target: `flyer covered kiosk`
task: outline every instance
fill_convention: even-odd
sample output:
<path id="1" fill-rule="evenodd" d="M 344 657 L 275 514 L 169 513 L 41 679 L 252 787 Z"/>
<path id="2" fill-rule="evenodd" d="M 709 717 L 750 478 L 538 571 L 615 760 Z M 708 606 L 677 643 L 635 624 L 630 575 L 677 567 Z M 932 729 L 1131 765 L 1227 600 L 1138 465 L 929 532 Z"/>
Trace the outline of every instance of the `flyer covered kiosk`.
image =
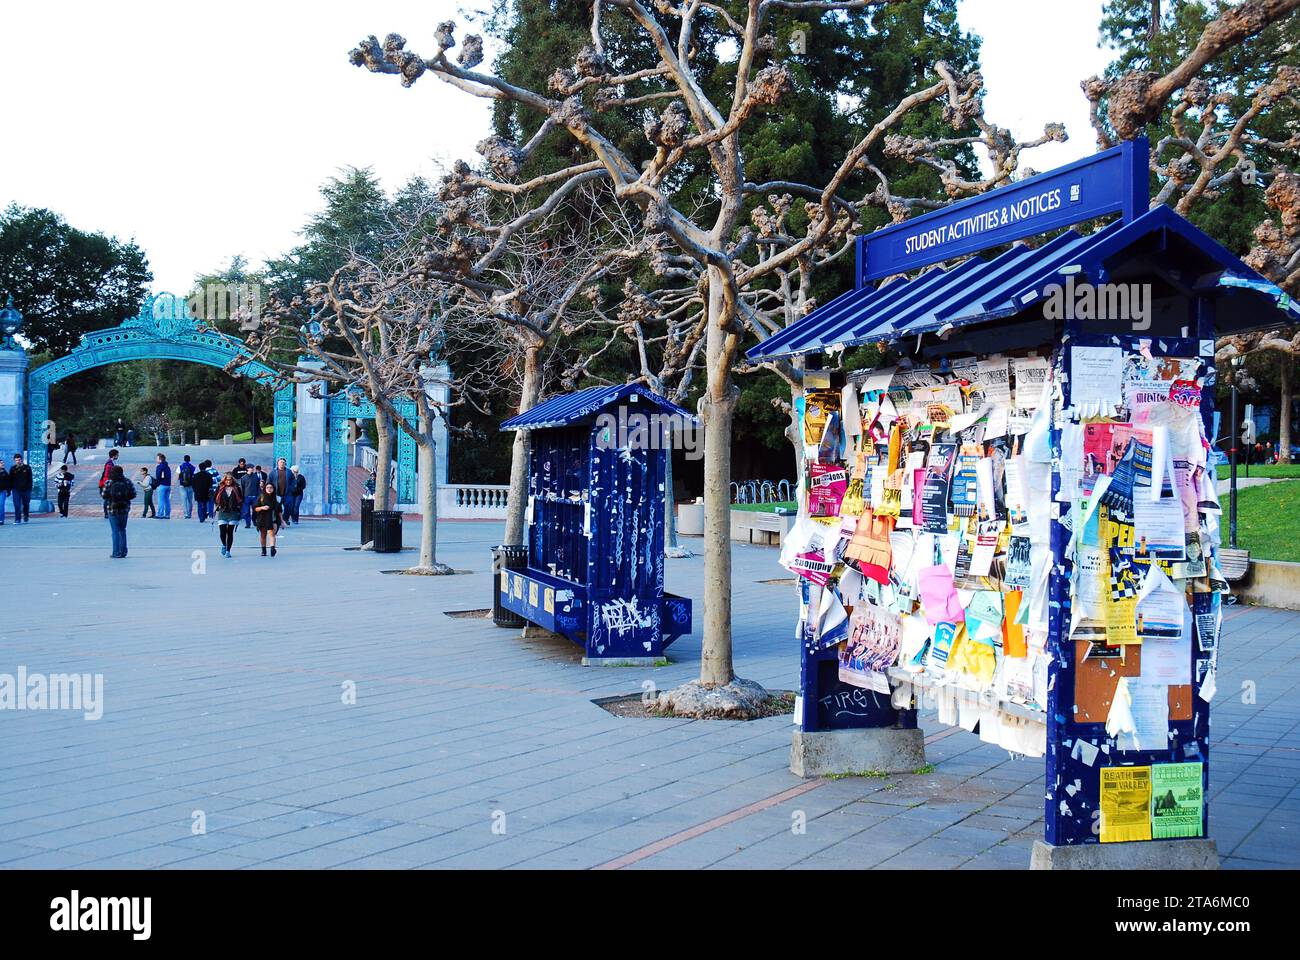
<path id="1" fill-rule="evenodd" d="M 531 623 L 568 638 L 584 648 L 584 665 L 626 666 L 662 664 L 666 647 L 692 630 L 692 601 L 664 591 L 664 515 L 666 468 L 674 434 L 697 423 L 691 414 L 638 384 L 594 387 L 553 397 L 502 424 L 501 429 L 528 432 L 527 568 L 500 570 L 500 604 Z"/>
<path id="2" fill-rule="evenodd" d="M 1045 837 L 1033 849 L 1034 867 L 1217 867 L 1217 854 L 1208 833 L 1209 725 L 1226 582 L 1218 564 L 1220 511 L 1211 449 L 1216 335 L 1300 320 L 1300 310 L 1282 292 L 1170 208 L 1148 209 L 1146 141 L 1139 139 L 1058 169 L 878 231 L 858 241 L 856 287 L 749 351 L 751 360 L 802 354 L 809 369 L 798 408 L 804 429 L 804 474 L 797 523 L 783 545 L 782 562 L 799 575 L 802 670 L 791 766 L 798 775 L 915 770 L 922 747 L 914 712 L 922 706 L 1019 756 L 1045 757 Z M 896 366 L 851 374 L 829 369 L 841 348 L 887 342 Z M 1113 219 L 1090 234 L 1068 228 L 1101 217 Z"/>

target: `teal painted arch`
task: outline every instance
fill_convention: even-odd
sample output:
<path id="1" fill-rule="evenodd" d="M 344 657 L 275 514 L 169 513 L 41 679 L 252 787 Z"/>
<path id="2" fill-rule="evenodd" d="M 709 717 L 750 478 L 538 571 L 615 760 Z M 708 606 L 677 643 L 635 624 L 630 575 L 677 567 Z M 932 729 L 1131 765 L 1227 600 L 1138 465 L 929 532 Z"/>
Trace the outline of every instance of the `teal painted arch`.
<path id="1" fill-rule="evenodd" d="M 139 314 L 115 328 L 87 333 L 74 351 L 30 372 L 27 379 L 27 456 L 33 468 L 33 501 L 46 501 L 47 485 L 45 454 L 46 442 L 53 442 L 54 427 L 49 417 L 49 386 L 77 373 L 118 362 L 154 359 L 178 360 L 220 368 L 271 387 L 279 379 L 272 368 L 256 360 L 237 361 L 249 354 L 243 341 L 214 330 L 205 330 L 176 307 L 185 302 L 164 294 L 146 301 Z M 288 382 L 275 390 L 273 458 L 293 461 L 294 385 Z"/>

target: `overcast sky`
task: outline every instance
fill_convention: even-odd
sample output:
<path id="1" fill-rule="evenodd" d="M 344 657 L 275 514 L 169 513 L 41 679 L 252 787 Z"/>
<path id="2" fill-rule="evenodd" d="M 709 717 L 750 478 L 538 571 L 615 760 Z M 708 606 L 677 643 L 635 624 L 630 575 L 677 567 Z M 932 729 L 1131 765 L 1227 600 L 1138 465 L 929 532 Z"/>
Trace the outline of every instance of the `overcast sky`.
<path id="1" fill-rule="evenodd" d="M 319 184 L 344 166 L 372 167 L 389 190 L 416 174 L 434 176 L 442 164 L 471 153 L 488 128 L 488 105 L 428 76 L 407 90 L 394 78 L 372 75 L 347 63 L 346 53 L 365 35 L 401 32 L 417 52 L 431 53 L 435 23 L 457 17 L 460 0 L 314 0 L 306 2 L 231 0 L 208 4 L 170 0 L 51 0 L 5 3 L 0 8 L 0 204 L 49 207 L 78 227 L 135 239 L 146 251 L 155 276 L 154 290 L 187 290 L 195 275 L 224 266 L 237 253 L 256 264 L 291 247 L 308 215 L 319 206 Z M 988 116 L 1024 139 L 1053 119 L 1065 122 L 1072 140 L 1035 151 L 1025 162 L 1042 171 L 1094 151 L 1079 80 L 1102 69 L 1109 57 L 1096 46 L 1101 0 L 959 0 L 963 28 L 982 35 Z"/>

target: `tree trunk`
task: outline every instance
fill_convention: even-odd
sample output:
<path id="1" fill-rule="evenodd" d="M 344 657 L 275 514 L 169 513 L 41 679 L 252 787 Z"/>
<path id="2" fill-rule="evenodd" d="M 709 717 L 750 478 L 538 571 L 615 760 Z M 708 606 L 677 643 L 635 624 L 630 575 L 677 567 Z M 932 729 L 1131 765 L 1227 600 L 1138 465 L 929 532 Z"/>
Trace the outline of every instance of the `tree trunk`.
<path id="1" fill-rule="evenodd" d="M 704 480 L 704 615 L 700 681 L 705 684 L 728 684 L 734 677 L 732 653 L 731 614 L 732 592 L 730 522 L 730 462 L 732 425 L 736 400 L 730 364 L 725 362 L 725 340 L 728 333 L 720 326 L 723 307 L 721 277 L 710 267 L 709 274 L 709 316 L 706 349 L 707 353 L 708 382 L 702 405 L 705 434 Z"/>
<path id="2" fill-rule="evenodd" d="M 420 506 L 422 517 L 419 567 L 431 569 L 437 564 L 436 552 L 437 496 L 436 455 L 433 426 L 427 413 L 422 412 L 419 418 L 419 430 L 428 441 L 418 443 L 418 467 L 420 483 Z"/>
<path id="3" fill-rule="evenodd" d="M 1280 363 L 1279 432 L 1279 463 L 1290 463 L 1293 392 L 1293 369 L 1296 357 L 1288 353 L 1282 353 Z"/>
<path id="4" fill-rule="evenodd" d="M 392 451 L 392 423 L 382 411 L 376 411 L 375 422 L 377 434 L 377 449 L 375 495 L 375 510 L 389 510 L 391 501 L 391 484 L 390 480 Z"/>
<path id="5" fill-rule="evenodd" d="M 512 452 L 512 456 L 505 536 L 505 545 L 520 545 L 524 543 L 525 506 L 528 492 L 528 440 L 526 431 L 516 431 Z M 530 347 L 525 354 L 524 378 L 517 412 L 522 414 L 536 405 L 541 390 L 540 347 Z"/>

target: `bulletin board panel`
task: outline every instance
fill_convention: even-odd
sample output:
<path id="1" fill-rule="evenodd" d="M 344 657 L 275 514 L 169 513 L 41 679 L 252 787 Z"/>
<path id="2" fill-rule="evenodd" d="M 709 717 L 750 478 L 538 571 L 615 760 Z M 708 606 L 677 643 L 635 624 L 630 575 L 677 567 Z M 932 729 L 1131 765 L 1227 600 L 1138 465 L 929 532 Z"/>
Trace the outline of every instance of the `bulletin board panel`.
<path id="1" fill-rule="evenodd" d="M 1195 795 L 1196 783 L 1186 783 L 1199 772 L 1200 823 L 1154 840 L 1207 835 L 1208 804 L 1204 802 L 1209 777 L 1209 697 L 1212 693 L 1218 635 L 1217 604 L 1208 618 L 1198 615 L 1211 612 L 1210 597 L 1223 584 L 1215 582 L 1217 543 L 1217 503 L 1200 502 L 1202 521 L 1210 514 L 1209 542 L 1204 544 L 1206 575 L 1171 582 L 1188 586 L 1191 630 L 1188 671 L 1191 683 L 1168 685 L 1168 740 L 1162 749 L 1120 749 L 1120 739 L 1108 734 L 1106 724 L 1121 677 L 1133 680 L 1141 675 L 1142 645 L 1129 646 L 1121 660 L 1112 650 L 1086 658 L 1090 642 L 1072 631 L 1071 580 L 1077 571 L 1068 551 L 1077 514 L 1070 514 L 1068 503 L 1057 503 L 1051 533 L 1054 564 L 1049 586 L 1051 602 L 1048 642 L 1051 655 L 1045 803 L 1046 841 L 1057 845 L 1153 839 L 1152 824 L 1138 809 L 1136 798 L 1128 815 L 1113 816 L 1108 825 L 1101 795 L 1140 798 L 1154 811 L 1160 808 L 1165 788 L 1179 796 Z M 1209 338 L 1146 338 L 1138 336 L 1084 336 L 1067 334 L 1054 358 L 1055 372 L 1062 385 L 1052 429 L 1052 497 L 1057 500 L 1071 458 L 1062 449 L 1062 427 L 1072 422 L 1066 412 L 1076 402 L 1071 390 L 1083 393 L 1088 371 L 1075 369 L 1075 347 L 1122 350 L 1124 379 L 1195 379 L 1200 385 L 1201 423 L 1212 422 L 1214 381 L 1214 340 Z M 1199 333 L 1213 329 L 1202 315 Z M 1150 741 L 1126 741 L 1146 748 Z"/>

